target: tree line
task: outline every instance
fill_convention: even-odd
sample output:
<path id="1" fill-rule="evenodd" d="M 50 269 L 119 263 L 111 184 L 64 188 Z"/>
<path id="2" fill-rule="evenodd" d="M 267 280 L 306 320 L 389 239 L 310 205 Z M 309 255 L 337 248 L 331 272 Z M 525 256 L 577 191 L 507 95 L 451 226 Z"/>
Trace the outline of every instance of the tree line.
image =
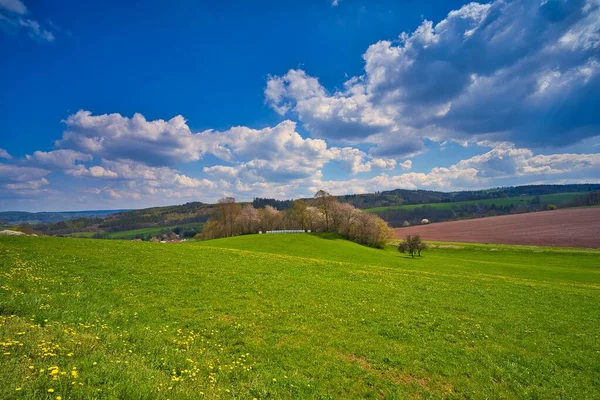
<path id="1" fill-rule="evenodd" d="M 368 246 L 382 248 L 392 236 L 392 230 L 385 221 L 375 214 L 365 213 L 348 203 L 340 203 L 337 198 L 323 190 L 319 190 L 312 199 L 293 201 L 290 207 L 283 211 L 278 210 L 274 207 L 268 204 L 261 208 L 257 208 L 252 204 L 244 204 L 236 203 L 234 198 L 228 197 L 218 201 L 216 211 L 213 215 L 204 225 L 199 238 L 204 239 L 210 239 L 255 233 L 275 230 L 292 229 L 309 230 L 313 232 L 332 232 L 337 233 L 348 239 Z"/>

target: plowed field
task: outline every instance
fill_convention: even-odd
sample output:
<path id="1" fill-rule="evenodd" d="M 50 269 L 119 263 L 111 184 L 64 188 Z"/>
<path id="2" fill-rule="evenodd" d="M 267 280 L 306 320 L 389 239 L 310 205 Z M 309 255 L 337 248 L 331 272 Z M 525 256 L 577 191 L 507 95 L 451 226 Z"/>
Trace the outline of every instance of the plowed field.
<path id="1" fill-rule="evenodd" d="M 395 229 L 395 237 L 402 238 L 409 234 L 419 234 L 425 240 L 438 241 L 511 244 L 600 248 L 600 207 L 593 208 L 579 208 L 511 215 L 438 223 Z"/>

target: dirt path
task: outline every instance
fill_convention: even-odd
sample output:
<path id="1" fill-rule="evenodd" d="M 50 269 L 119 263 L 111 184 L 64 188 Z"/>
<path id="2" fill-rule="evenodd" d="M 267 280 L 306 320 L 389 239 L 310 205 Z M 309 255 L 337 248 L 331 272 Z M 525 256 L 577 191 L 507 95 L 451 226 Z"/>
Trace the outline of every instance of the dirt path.
<path id="1" fill-rule="evenodd" d="M 578 208 L 510 215 L 448 222 L 394 229 L 396 238 L 402 238 L 409 234 L 419 234 L 424 240 L 485 243 L 559 246 L 600 248 L 600 206 L 591 208 Z"/>

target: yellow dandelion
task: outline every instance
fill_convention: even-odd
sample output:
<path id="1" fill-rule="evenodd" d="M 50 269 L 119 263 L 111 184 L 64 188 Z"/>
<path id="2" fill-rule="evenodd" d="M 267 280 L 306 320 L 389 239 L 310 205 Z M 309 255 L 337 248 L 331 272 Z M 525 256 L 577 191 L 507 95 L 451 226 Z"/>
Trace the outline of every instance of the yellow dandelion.
<path id="1" fill-rule="evenodd" d="M 22 387 L 18 387 L 14 390 L 19 391 L 23 390 L 22 389 Z"/>
<path id="2" fill-rule="evenodd" d="M 78 372 L 76 370 L 72 370 L 74 371 L 71 371 L 71 376 L 72 374 L 73 378 L 77 378 L 78 376 Z"/>
<path id="3" fill-rule="evenodd" d="M 53 393 L 54 391 L 54 389 L 53 388 L 49 388 L 48 391 L 49 393 Z"/>

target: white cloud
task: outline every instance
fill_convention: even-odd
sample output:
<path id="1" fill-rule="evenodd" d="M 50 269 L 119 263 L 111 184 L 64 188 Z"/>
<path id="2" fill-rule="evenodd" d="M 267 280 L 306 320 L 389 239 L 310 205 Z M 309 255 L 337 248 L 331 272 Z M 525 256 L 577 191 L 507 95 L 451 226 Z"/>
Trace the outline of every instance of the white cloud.
<path id="1" fill-rule="evenodd" d="M 9 159 L 13 158 L 12 157 L 7 151 L 1 148 L 0 149 L 0 158 Z"/>
<path id="2" fill-rule="evenodd" d="M 533 155 L 532 151 L 528 149 L 510 148 L 495 148 L 487 152 L 456 163 L 458 168 L 475 168 L 478 172 L 478 176 L 484 178 L 505 178 L 518 177 L 528 175 L 534 175 L 565 174 L 584 170 L 588 170 L 592 171 L 597 170 L 600 174 L 600 154 L 569 154 Z"/>
<path id="3" fill-rule="evenodd" d="M 411 160 L 407 160 L 399 164 L 402 169 L 406 170 L 410 170 L 412 167 L 412 162 Z"/>
<path id="4" fill-rule="evenodd" d="M 45 177 L 52 172 L 46 169 L 31 167 L 26 167 L 0 163 L 0 198 L 4 198 L 28 196 L 32 197 L 43 193 L 41 187 L 49 184 L 49 182 Z"/>
<path id="5" fill-rule="evenodd" d="M 597 136 L 600 128 L 600 97 L 589 95 L 600 91 L 600 3 L 596 0 L 542 1 L 517 0 L 508 2 L 497 0 L 487 4 L 471 3 L 451 12 L 437 24 L 426 20 L 413 32 L 400 34 L 398 41 L 383 40 L 371 45 L 364 54 L 364 75 L 349 79 L 342 90 L 328 91 L 313 77 L 301 70 L 291 70 L 283 76 L 269 76 L 265 93 L 266 102 L 279 113 L 294 112 L 313 136 L 336 140 L 366 141 L 377 145 L 371 153 L 375 156 L 405 156 L 422 151 L 424 137 L 435 141 L 454 140 L 479 140 L 510 141 L 526 147 L 559 146 L 575 143 L 588 137 Z"/>
<path id="6" fill-rule="evenodd" d="M 23 182 L 6 184 L 5 187 L 10 190 L 19 191 L 24 190 L 28 191 L 29 190 L 34 190 L 38 189 L 42 186 L 50 184 L 46 178 L 42 178 L 38 180 L 34 180 Z"/>
<path id="7" fill-rule="evenodd" d="M 32 39 L 43 42 L 53 42 L 55 38 L 54 34 L 49 30 L 42 27 L 39 22 L 33 19 L 24 17 L 28 12 L 27 8 L 23 2 L 19 0 L 0 0 L 0 25 L 3 25 L 8 29 L 15 32 L 23 28 Z"/>
<path id="8" fill-rule="evenodd" d="M 179 115 L 167 121 L 161 120 L 147 121 L 143 115 L 136 113 L 131 119 L 116 113 L 93 116 L 89 111 L 81 110 L 70 116 L 64 121 L 67 127 L 61 140 L 56 143 L 59 147 L 70 148 L 101 157 L 116 159 L 129 159 L 145 163 L 149 165 L 169 165 L 199 160 L 203 153 L 202 135 L 193 134 L 188 127 L 184 118 Z"/>
<path id="9" fill-rule="evenodd" d="M 34 152 L 32 155 L 26 155 L 25 158 L 26 162 L 50 168 L 56 168 L 66 170 L 76 168 L 76 163 L 80 161 L 85 162 L 91 161 L 93 158 L 91 155 L 68 149 L 61 149 L 47 152 L 39 151 Z"/>
<path id="10" fill-rule="evenodd" d="M 32 180 L 39 179 L 51 173 L 51 171 L 45 169 L 32 167 L 24 167 L 15 165 L 7 164 L 0 163 L 0 181 L 13 181 L 20 182 Z"/>
<path id="11" fill-rule="evenodd" d="M 12 13 L 22 15 L 27 13 L 27 9 L 25 5 L 22 1 L 18 0 L 0 0 L 0 8 Z"/>

